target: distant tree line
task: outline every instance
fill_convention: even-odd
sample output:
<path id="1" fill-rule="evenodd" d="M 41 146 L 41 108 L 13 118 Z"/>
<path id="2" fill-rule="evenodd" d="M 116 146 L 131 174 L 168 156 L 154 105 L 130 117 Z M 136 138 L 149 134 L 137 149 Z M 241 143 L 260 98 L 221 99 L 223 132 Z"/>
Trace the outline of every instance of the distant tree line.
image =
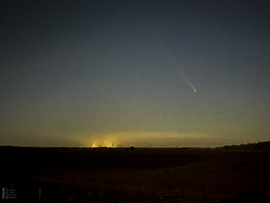
<path id="1" fill-rule="evenodd" d="M 219 148 L 221 148 L 225 150 L 254 150 L 259 151 L 257 150 L 264 151 L 270 151 L 270 141 L 265 141 L 267 142 L 252 143 L 237 145 L 227 145 Z"/>

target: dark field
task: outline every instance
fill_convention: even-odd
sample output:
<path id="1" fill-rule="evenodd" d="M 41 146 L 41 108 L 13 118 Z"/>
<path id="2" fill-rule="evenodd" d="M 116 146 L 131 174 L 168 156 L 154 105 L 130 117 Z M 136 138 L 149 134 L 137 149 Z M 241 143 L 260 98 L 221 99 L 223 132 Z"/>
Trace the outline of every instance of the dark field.
<path id="1" fill-rule="evenodd" d="M 29 148 L 1 147 L 1 166 L 2 170 L 1 179 L 1 188 L 13 188 L 17 195 L 16 202 L 130 202 L 225 202 L 270 202 L 270 153 L 261 151 L 229 151 L 213 149 L 107 149 L 48 148 Z"/>

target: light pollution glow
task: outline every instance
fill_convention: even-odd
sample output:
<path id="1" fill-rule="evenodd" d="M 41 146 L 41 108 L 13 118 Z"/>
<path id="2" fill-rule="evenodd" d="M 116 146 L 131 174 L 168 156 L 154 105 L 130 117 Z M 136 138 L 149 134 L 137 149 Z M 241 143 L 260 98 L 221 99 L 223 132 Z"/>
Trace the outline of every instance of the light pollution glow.
<path id="1" fill-rule="evenodd" d="M 91 137 L 87 136 L 76 136 L 80 137 L 79 141 L 84 147 L 88 146 L 89 147 L 101 147 L 99 146 L 112 147 L 132 146 L 139 147 L 158 147 L 162 146 L 171 147 L 194 147 L 199 146 L 206 147 L 210 146 L 213 147 L 217 146 L 221 146 L 221 144 L 237 143 L 241 144 L 241 141 L 237 139 L 223 139 L 225 140 L 215 138 L 211 138 L 207 135 L 198 134 L 190 133 L 166 132 L 120 132 L 113 134 L 99 134 Z"/>

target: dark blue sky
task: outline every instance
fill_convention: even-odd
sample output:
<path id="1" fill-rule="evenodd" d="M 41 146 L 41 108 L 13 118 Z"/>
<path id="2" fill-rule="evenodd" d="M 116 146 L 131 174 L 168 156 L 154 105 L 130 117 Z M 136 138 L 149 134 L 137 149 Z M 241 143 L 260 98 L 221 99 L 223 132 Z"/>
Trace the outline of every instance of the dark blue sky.
<path id="1" fill-rule="evenodd" d="M 269 140 L 270 136 L 270 93 L 269 70 L 270 60 L 270 17 L 268 1 L 144 1 L 1 1 L 0 66 L 0 145 L 46 146 L 79 146 L 83 144 L 110 145 L 112 141 L 117 145 L 141 145 L 200 146 L 212 146 Z"/>

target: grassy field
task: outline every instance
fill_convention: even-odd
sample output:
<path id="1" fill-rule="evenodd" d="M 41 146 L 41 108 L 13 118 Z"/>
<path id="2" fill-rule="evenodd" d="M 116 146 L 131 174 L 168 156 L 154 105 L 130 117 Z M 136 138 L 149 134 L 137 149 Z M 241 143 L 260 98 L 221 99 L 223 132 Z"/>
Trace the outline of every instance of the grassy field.
<path id="1" fill-rule="evenodd" d="M 103 149 L 59 148 L 34 148 L 0 147 L 3 172 L 1 176 L 1 188 L 12 188 L 16 190 L 17 197 L 16 201 L 21 202 L 125 202 L 208 202 L 270 202 L 270 165 L 270 153 L 261 151 L 231 151 L 212 149 L 133 149 Z"/>

